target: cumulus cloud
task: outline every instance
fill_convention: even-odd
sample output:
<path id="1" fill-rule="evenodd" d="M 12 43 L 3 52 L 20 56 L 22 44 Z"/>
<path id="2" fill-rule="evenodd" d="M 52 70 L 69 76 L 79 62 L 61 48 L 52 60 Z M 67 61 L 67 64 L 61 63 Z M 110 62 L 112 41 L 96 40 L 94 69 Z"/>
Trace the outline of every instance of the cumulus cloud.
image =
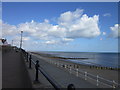
<path id="1" fill-rule="evenodd" d="M 120 36 L 120 28 L 119 24 L 116 24 L 112 27 L 110 27 L 111 33 L 110 32 L 109 37 L 114 38 L 119 38 Z"/>
<path id="2" fill-rule="evenodd" d="M 66 37 L 71 38 L 92 38 L 100 35 L 100 30 L 98 25 L 99 21 L 99 15 L 94 15 L 93 17 L 89 17 L 85 14 L 83 14 L 83 10 L 79 9 L 75 9 L 77 10 L 72 12 L 70 11 L 66 12 L 61 14 L 59 18 L 59 26 L 66 28 Z"/>
<path id="3" fill-rule="evenodd" d="M 106 35 L 106 32 L 101 33 L 104 35 Z"/>
<path id="4" fill-rule="evenodd" d="M 2 35 L 3 37 L 7 36 L 11 36 L 16 34 L 17 32 L 18 34 L 18 30 L 16 29 L 18 29 L 15 25 L 11 25 L 6 23 L 1 23 L 2 27 L 1 25 L 2 29 Z"/>
<path id="5" fill-rule="evenodd" d="M 2 38 L 2 20 L 0 18 L 0 38 Z"/>
<path id="6" fill-rule="evenodd" d="M 61 25 L 68 26 L 70 24 L 75 23 L 72 21 L 76 21 L 77 18 L 78 20 L 83 13 L 83 9 L 76 9 L 76 10 L 72 12 L 70 11 L 65 12 L 60 15 L 59 20 L 59 24 Z"/>
<path id="7" fill-rule="evenodd" d="M 2 17 L 2 2 L 0 0 L 0 27 L 1 25 L 2 23 L 2 19 L 1 21 Z M 2 38 L 2 28 L 1 26 L 0 28 L 0 38 Z"/>
<path id="8" fill-rule="evenodd" d="M 108 16 L 109 17 L 112 15 L 110 13 L 106 13 L 102 15 L 105 17 Z"/>
<path id="9" fill-rule="evenodd" d="M 0 0 L 0 12 L 2 12 L 2 2 Z"/>
<path id="10" fill-rule="evenodd" d="M 50 40 L 52 41 L 46 41 L 45 44 L 56 44 L 58 42 L 54 40 Z"/>
<path id="11" fill-rule="evenodd" d="M 57 20 L 58 20 L 56 25 L 51 24 L 49 20 L 45 19 L 44 22 L 35 22 L 33 19 L 31 22 L 19 23 L 21 24 L 14 26 L 16 25 L 10 25 L 6 23 L 4 23 L 2 24 L 3 36 L 13 36 L 21 33 L 19 32 L 21 31 L 25 32 L 23 33 L 25 37 L 26 38 L 22 38 L 27 41 L 31 39 L 31 38 L 34 39 L 39 40 L 44 43 L 49 44 L 63 43 L 67 43 L 73 41 L 77 38 L 93 38 L 99 36 L 101 32 L 100 33 L 99 24 L 99 15 L 95 15 L 92 17 L 87 16 L 89 15 L 83 14 L 84 9 L 77 9 L 74 11 L 68 11 L 61 14 L 60 15 Z"/>
<path id="12" fill-rule="evenodd" d="M 91 38 L 96 37 L 100 35 L 100 30 L 98 26 L 98 24 L 99 16 L 95 15 L 92 17 L 88 17 L 86 14 L 84 15 L 80 18 L 75 21 L 75 23 L 69 26 L 69 30 L 67 34 L 67 37 L 72 38 Z"/>
<path id="13" fill-rule="evenodd" d="M 103 39 L 104 38 L 100 38 L 101 42 Z"/>

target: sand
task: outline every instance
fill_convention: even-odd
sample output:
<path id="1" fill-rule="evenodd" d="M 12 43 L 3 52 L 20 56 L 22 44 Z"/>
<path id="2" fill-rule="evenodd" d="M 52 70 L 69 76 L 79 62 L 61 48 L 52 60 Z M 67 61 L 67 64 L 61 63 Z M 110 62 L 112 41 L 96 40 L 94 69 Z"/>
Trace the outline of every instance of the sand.
<path id="1" fill-rule="evenodd" d="M 118 83 L 118 72 L 119 74 L 118 70 L 116 70 L 112 69 L 112 71 L 109 67 L 109 69 L 104 67 L 100 68 L 101 67 L 86 66 L 88 65 L 77 64 L 69 61 L 65 61 L 64 59 L 55 58 L 51 58 L 52 56 L 48 54 L 41 54 L 43 53 L 39 54 L 37 52 L 37 55 L 40 55 L 42 58 L 42 60 L 45 60 L 50 63 L 56 65 L 56 67 L 58 67 L 62 69 L 67 71 L 68 73 L 70 70 L 70 66 L 72 70 L 72 73 L 76 75 L 76 71 L 74 70 L 78 69 L 78 71 L 83 72 L 83 73 L 81 73 L 81 75 L 82 76 L 83 76 L 83 79 L 84 77 L 84 75 L 83 75 L 82 74 L 85 74 L 84 73 L 85 72 L 87 72 L 88 75 L 88 72 L 91 76 L 91 74 L 97 77 L 97 75 L 102 78 L 112 81 L 114 80 L 114 81 Z M 66 64 L 66 69 L 64 69 L 65 67 Z M 55 64 L 56 63 L 58 64 Z"/>

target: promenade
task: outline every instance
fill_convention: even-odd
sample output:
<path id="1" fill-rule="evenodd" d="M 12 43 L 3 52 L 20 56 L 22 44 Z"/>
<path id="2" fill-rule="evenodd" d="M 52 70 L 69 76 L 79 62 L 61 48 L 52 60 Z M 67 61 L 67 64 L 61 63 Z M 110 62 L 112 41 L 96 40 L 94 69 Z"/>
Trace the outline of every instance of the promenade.
<path id="1" fill-rule="evenodd" d="M 36 90 L 51 89 L 55 88 L 53 86 L 46 78 L 43 74 L 44 73 L 39 72 L 39 83 L 34 82 L 35 80 L 35 65 L 32 63 L 31 68 L 29 68 L 30 63 L 28 62 L 27 61 L 26 54 L 25 52 L 23 56 L 20 51 L 21 50 L 17 50 L 17 52 L 12 48 L 8 48 L 10 49 L 3 48 L 2 57 L 2 86 L 3 90 L 9 88 L 14 88 L 12 89 L 21 88 L 27 88 Z M 94 85 L 96 84 L 91 83 L 84 79 L 76 76 L 75 75 L 68 72 L 62 68 L 56 66 L 48 62 L 49 59 L 39 55 L 31 53 L 30 52 L 28 56 L 32 55 L 32 62 L 34 61 L 34 64 L 38 59 L 40 67 L 39 68 L 45 72 L 47 76 L 47 77 L 51 78 L 52 82 L 53 82 L 60 86 L 61 89 L 66 88 L 66 90 L 68 90 L 67 88 L 69 84 L 73 84 L 75 86 L 75 90 L 79 90 L 83 88 L 91 88 L 95 90 L 97 90 L 97 89 L 102 87 L 98 86 Z M 28 59 L 30 58 L 29 56 Z"/>
<path id="2" fill-rule="evenodd" d="M 32 88 L 32 85 L 29 76 L 28 78 L 28 73 L 26 67 L 25 69 L 25 64 L 22 56 L 21 55 L 20 51 L 17 52 L 11 48 L 7 49 L 9 48 L 6 49 L 6 47 L 3 47 L 2 58 L 2 86 L 3 90 L 9 88 L 30 88 L 28 89 Z"/>

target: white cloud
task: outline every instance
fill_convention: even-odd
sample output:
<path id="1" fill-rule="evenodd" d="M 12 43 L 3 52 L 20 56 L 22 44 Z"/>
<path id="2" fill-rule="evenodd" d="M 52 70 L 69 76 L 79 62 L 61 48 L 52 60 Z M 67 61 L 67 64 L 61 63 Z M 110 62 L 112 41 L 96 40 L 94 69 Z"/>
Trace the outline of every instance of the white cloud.
<path id="1" fill-rule="evenodd" d="M 22 39 L 23 46 L 30 46 L 28 45 L 32 46 L 31 43 L 35 41 L 32 41 L 30 37 L 27 37 L 23 36 Z M 18 36 L 14 36 L 12 37 L 13 43 L 13 45 L 15 45 L 19 47 L 20 46 L 20 42 L 21 38 L 20 35 Z M 9 43 L 11 43 L 10 40 Z"/>
<path id="2" fill-rule="evenodd" d="M 72 41 L 75 39 L 66 38 L 61 39 L 66 42 L 69 41 L 67 42 Z"/>
<path id="3" fill-rule="evenodd" d="M 75 23 L 69 26 L 69 30 L 67 34 L 67 37 L 74 38 L 92 38 L 100 35 L 100 30 L 98 26 L 98 24 L 99 16 L 95 15 L 92 17 L 88 17 L 85 13 L 83 16 L 75 21 Z"/>
<path id="4" fill-rule="evenodd" d="M 19 36 L 13 36 L 12 40 L 13 39 L 16 43 L 17 41 L 20 42 L 21 37 Z M 31 40 L 30 39 L 30 37 L 27 37 L 23 36 L 22 39 L 23 42 Z"/>
<path id="5" fill-rule="evenodd" d="M 104 38 L 100 38 L 101 42 L 103 39 Z"/>
<path id="6" fill-rule="evenodd" d="M 95 15 L 92 17 L 87 16 L 89 15 L 83 14 L 83 9 L 76 9 L 76 10 L 72 12 L 70 11 L 65 12 L 60 15 L 60 17 L 58 17 L 58 24 L 56 25 L 50 24 L 50 21 L 46 19 L 45 18 L 44 22 L 35 22 L 33 19 L 31 22 L 21 23 L 20 24 L 16 26 L 14 25 L 10 25 L 6 23 L 3 23 L 3 29 L 2 27 L 3 32 L 3 36 L 11 36 L 11 37 L 19 34 L 20 36 L 20 31 L 23 31 L 23 36 L 24 36 L 23 40 L 29 41 L 31 39 L 39 40 L 40 41 L 47 44 L 65 43 L 67 43 L 71 41 L 74 41 L 74 39 L 79 38 L 93 38 L 99 36 L 101 32 L 100 31 L 98 23 L 99 23 L 99 15 Z M 17 37 L 16 40 L 18 40 Z"/>
<path id="7" fill-rule="evenodd" d="M 52 41 L 46 41 L 45 44 L 56 44 L 58 42 L 54 40 L 50 40 Z"/>
<path id="8" fill-rule="evenodd" d="M 2 26 L 2 19 L 1 21 L 2 17 L 2 2 L 0 0 L 0 26 Z M 2 27 L 0 27 L 0 38 L 2 38 Z"/>
<path id="9" fill-rule="evenodd" d="M 2 38 L 2 20 L 0 18 L 0 38 Z"/>
<path id="10" fill-rule="evenodd" d="M 103 32 L 103 35 L 106 35 L 106 32 Z"/>
<path id="11" fill-rule="evenodd" d="M 2 2 L 0 2 L 0 12 L 2 15 Z"/>
<path id="12" fill-rule="evenodd" d="M 112 15 L 110 13 L 106 13 L 102 15 L 105 17 L 108 16 L 108 17 Z"/>
<path id="13" fill-rule="evenodd" d="M 3 37 L 10 36 L 14 35 L 18 33 L 17 27 L 15 25 L 11 25 L 6 23 L 2 23 L 1 25 L 2 29 L 2 35 Z"/>
<path id="14" fill-rule="evenodd" d="M 84 9 L 75 9 L 77 10 L 72 12 L 70 11 L 65 12 L 60 15 L 59 20 L 60 25 L 65 25 L 66 26 L 70 24 L 75 23 L 73 21 L 79 18 L 80 18 L 81 14 L 82 16 L 83 10 Z"/>
<path id="15" fill-rule="evenodd" d="M 30 37 L 23 37 L 23 41 L 27 41 L 30 40 Z"/>
<path id="16" fill-rule="evenodd" d="M 120 36 L 120 26 L 117 24 L 116 24 L 112 27 L 110 27 L 111 33 L 110 32 L 109 37 L 115 38 L 119 38 Z"/>
<path id="17" fill-rule="evenodd" d="M 59 18 L 59 26 L 66 28 L 66 37 L 71 38 L 92 38 L 100 35 L 100 30 L 98 26 L 99 20 L 99 15 L 95 15 L 92 17 L 88 17 L 85 13 L 83 16 L 83 10 L 79 9 L 75 9 L 77 10 L 72 12 L 70 11 L 66 12 L 61 14 Z"/>

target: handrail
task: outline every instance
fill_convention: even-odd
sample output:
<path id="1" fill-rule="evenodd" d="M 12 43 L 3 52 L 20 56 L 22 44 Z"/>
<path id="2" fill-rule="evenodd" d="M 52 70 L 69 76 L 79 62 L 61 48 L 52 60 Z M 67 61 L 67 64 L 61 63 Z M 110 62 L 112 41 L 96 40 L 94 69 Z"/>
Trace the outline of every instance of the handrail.
<path id="1" fill-rule="evenodd" d="M 36 64 L 34 60 L 32 58 L 31 60 L 34 65 Z"/>
<path id="2" fill-rule="evenodd" d="M 39 70 L 46 78 L 54 87 L 56 90 L 60 90 L 60 88 L 63 88 L 58 84 L 57 84 L 55 80 L 54 80 L 41 68 L 39 68 Z"/>
<path id="3" fill-rule="evenodd" d="M 110 87 L 116 88 L 114 86 L 117 86 L 117 87 L 120 86 L 120 84 L 118 83 L 113 80 L 113 81 L 109 80 L 99 76 L 99 75 L 98 80 L 100 80 L 98 82 Z M 97 76 L 87 72 L 87 78 L 93 79 L 92 80 L 97 81 Z M 71 68 L 71 71 L 73 70 L 73 71 L 75 71 L 76 73 L 73 74 L 77 74 L 76 76 L 78 76 L 78 74 L 80 74 L 80 73 L 82 74 L 85 75 L 85 73 L 86 71 L 80 70 L 78 71 L 78 70 L 76 70 L 75 68 L 73 69 L 73 68 Z M 54 63 L 51 64 L 54 64 L 58 66 L 58 64 L 56 64 L 56 61 L 53 61 Z M 61 65 L 67 65 L 62 63 L 62 62 Z M 61 67 L 67 69 L 67 68 L 64 67 Z M 101 82 L 101 81 L 104 81 L 104 82 Z M 91 78 L 90 76 L 92 76 Z M 70 67 L 69 68 L 70 69 Z M 107 82 L 105 83 L 105 82 Z M 59 62 L 60 63 L 60 62 Z M 70 70 L 69 71 L 70 71 Z M 70 72 L 71 73 L 71 72 Z M 111 84 L 110 84 L 111 83 Z"/>
<path id="4" fill-rule="evenodd" d="M 99 76 L 99 81 L 100 79 L 110 83 L 113 83 L 113 81 L 109 80 Z M 87 72 L 87 77 L 89 77 L 89 75 L 90 75 L 95 78 L 96 78 L 98 77 L 92 74 Z M 114 81 L 114 84 L 118 85 L 120 85 L 120 84 L 118 84 L 118 83 Z M 82 70 L 81 73 L 85 74 L 84 73 Z M 73 70 L 75 71 L 74 68 Z M 80 74 L 80 71 L 78 71 L 79 72 Z"/>
<path id="5" fill-rule="evenodd" d="M 45 72 L 45 69 L 44 71 L 42 67 L 37 67 L 39 72 L 40 72 L 44 75 L 42 76 L 46 76 L 45 77 L 52 85 L 56 90 L 60 90 L 60 88 L 63 88 L 58 84 L 57 83 L 57 82 Z M 26 50 L 21 49 L 22 51 L 22 55 L 26 55 L 24 57 L 25 60 L 26 58 L 28 63 L 28 55 L 30 55 L 26 52 L 24 51 Z M 31 54 L 29 60 L 29 63 L 33 62 L 32 63 L 35 65 L 36 68 L 36 62 L 31 58 Z M 30 66 L 31 68 L 31 64 L 29 64 L 29 68 Z M 67 85 L 70 86 L 71 84 Z M 37 76 L 38 76 L 38 75 L 37 74 Z M 72 85 L 73 85 L 74 84 L 72 84 Z M 69 89 L 68 88 L 68 90 L 69 90 Z"/>
<path id="6" fill-rule="evenodd" d="M 41 72 L 45 77 L 52 85 L 56 90 L 60 90 L 60 88 L 63 88 L 61 86 L 57 84 L 55 80 L 53 80 L 53 78 L 48 75 L 43 69 L 44 68 L 40 67 L 38 68 L 39 72 Z M 31 60 L 34 65 L 36 64 L 34 60 L 32 58 Z"/>
<path id="7" fill-rule="evenodd" d="M 29 55 L 30 55 L 29 62 L 29 67 L 32 67 L 31 66 L 30 62 L 31 64 L 31 62 L 35 65 L 36 73 L 35 79 L 36 77 L 35 82 L 39 82 L 38 77 L 38 72 L 41 72 L 43 75 L 51 84 L 55 89 L 56 90 L 58 90 L 62 89 L 62 86 L 57 83 L 50 75 L 49 77 L 49 73 L 48 75 L 46 71 L 45 73 L 45 71 L 40 65 L 40 68 L 38 63 L 39 63 L 38 59 L 36 62 L 31 58 L 31 54 L 26 54 Z M 67 90 L 75 90 L 75 88 L 74 84 L 68 84 L 67 88 L 66 86 Z M 27 58 L 28 60 L 28 57 Z M 37 66 L 37 67 L 36 68 L 36 66 Z M 30 68 L 30 69 L 31 69 L 32 68 Z"/>
<path id="8" fill-rule="evenodd" d="M 67 65 L 67 68 L 66 67 L 66 65 L 66 64 L 58 62 L 53 60 L 54 61 L 49 60 L 49 62 L 48 60 L 44 60 L 46 61 L 49 63 L 57 65 L 58 68 L 60 66 L 61 67 L 61 65 L 64 65 L 65 67 L 63 67 L 61 68 L 65 68 L 65 69 L 71 71 L 69 70 L 73 71 L 71 70 L 75 71 L 74 74 L 78 74 L 75 76 L 80 77 L 78 76 L 81 72 L 81 75 L 83 75 L 83 79 L 84 77 L 86 81 L 87 79 L 86 78 L 88 78 L 92 80 L 97 82 L 97 87 L 99 82 L 100 85 L 100 83 L 106 86 L 115 88 L 117 85 L 117 88 L 120 84 L 114 81 L 115 80 L 112 81 L 104 78 L 97 75 L 97 76 L 87 72 L 85 75 L 85 72 L 87 71 L 81 70 L 76 70 L 79 68 L 75 68 L 77 69 L 70 67 L 72 66 Z M 46 78 L 54 87 L 56 90 L 59 90 L 61 86 L 56 83 L 45 71 L 41 66 L 39 69 L 39 70 Z M 30 60 L 32 61 L 34 65 L 36 64 L 34 60 Z"/>

